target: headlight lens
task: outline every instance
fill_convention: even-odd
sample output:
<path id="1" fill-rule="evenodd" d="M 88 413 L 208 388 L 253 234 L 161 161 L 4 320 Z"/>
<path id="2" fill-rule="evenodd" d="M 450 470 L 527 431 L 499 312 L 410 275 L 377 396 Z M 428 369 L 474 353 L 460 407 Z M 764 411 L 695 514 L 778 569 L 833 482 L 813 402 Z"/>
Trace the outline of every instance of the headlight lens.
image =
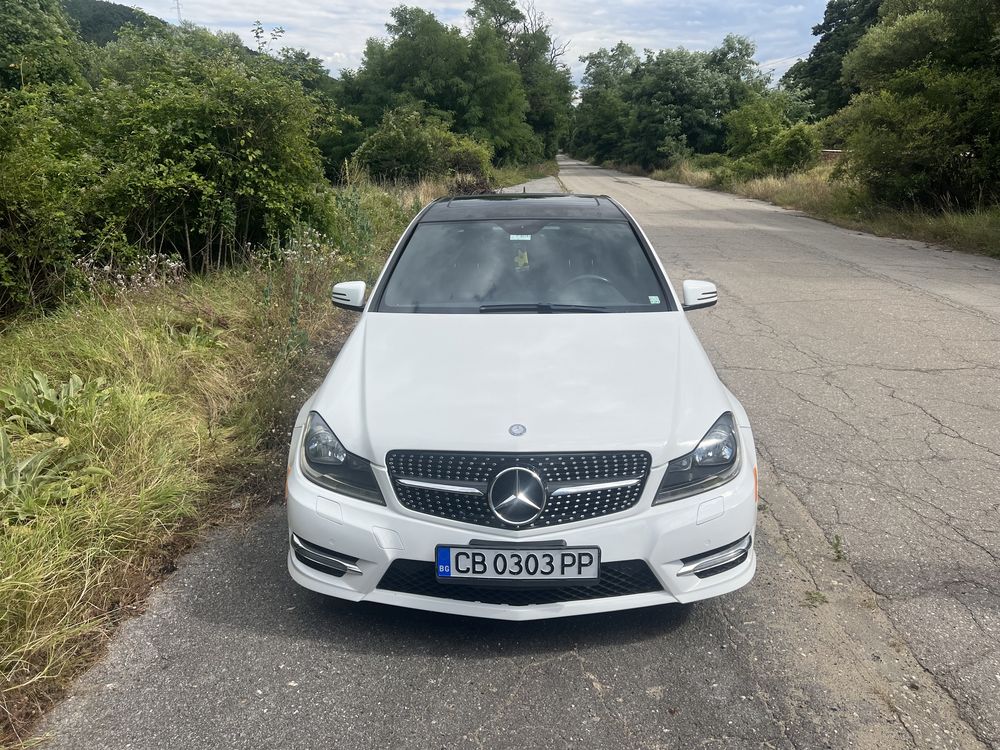
<path id="1" fill-rule="evenodd" d="M 307 418 L 302 445 L 302 469 L 307 478 L 319 485 L 352 497 L 381 505 L 386 504 L 374 475 L 370 462 L 348 452 L 340 441 L 318 413 L 312 411 Z"/>
<path id="2" fill-rule="evenodd" d="M 735 477 L 739 470 L 739 445 L 734 417 L 731 412 L 727 412 L 718 419 L 692 452 L 670 461 L 654 501 L 654 505 L 681 499 L 726 483 Z"/>

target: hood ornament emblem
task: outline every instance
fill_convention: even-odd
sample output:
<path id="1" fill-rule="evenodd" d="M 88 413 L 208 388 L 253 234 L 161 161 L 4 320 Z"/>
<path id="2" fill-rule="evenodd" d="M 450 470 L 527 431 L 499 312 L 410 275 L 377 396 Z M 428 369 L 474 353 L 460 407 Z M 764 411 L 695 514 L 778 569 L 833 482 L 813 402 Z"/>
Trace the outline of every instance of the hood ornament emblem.
<path id="1" fill-rule="evenodd" d="M 508 432 L 513 436 L 518 437 L 524 435 L 526 432 L 526 428 L 523 424 L 515 423 L 510 426 Z"/>

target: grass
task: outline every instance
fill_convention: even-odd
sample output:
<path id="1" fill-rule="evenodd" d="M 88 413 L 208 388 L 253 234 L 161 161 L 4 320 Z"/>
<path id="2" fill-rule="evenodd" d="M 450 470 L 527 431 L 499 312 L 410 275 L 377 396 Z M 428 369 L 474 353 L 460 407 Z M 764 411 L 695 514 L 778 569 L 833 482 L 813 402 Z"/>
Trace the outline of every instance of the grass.
<path id="1" fill-rule="evenodd" d="M 558 175 L 558 167 L 557 162 L 554 159 L 535 164 L 496 167 L 494 179 L 497 187 L 507 187 L 528 181 Z"/>
<path id="2" fill-rule="evenodd" d="M 831 546 L 834 554 L 834 561 L 842 561 L 846 559 L 846 557 L 843 546 L 843 541 L 841 535 L 835 535 Z"/>
<path id="3" fill-rule="evenodd" d="M 71 677 L 90 664 L 115 624 L 139 608 L 147 591 L 205 525 L 247 510 L 255 502 L 279 496 L 290 421 L 307 392 L 315 385 L 352 320 L 329 305 L 329 285 L 336 278 L 374 279 L 389 249 L 416 210 L 444 190 L 440 182 L 390 190 L 362 183 L 339 191 L 335 202 L 340 215 L 337 237 L 325 239 L 305 230 L 278 249 L 257 253 L 241 268 L 155 288 L 98 296 L 35 319 L 10 322 L 0 336 L 0 743 L 16 746 Z"/>
<path id="4" fill-rule="evenodd" d="M 803 606 L 806 606 L 810 608 L 816 608 L 824 604 L 828 603 L 828 599 L 823 592 L 816 590 L 806 591 Z"/>
<path id="5" fill-rule="evenodd" d="M 742 196 L 766 201 L 788 208 L 796 209 L 838 225 L 883 236 L 897 237 L 944 245 L 963 251 L 1000 257 L 1000 206 L 986 207 L 973 211 L 905 209 L 901 210 L 878 205 L 857 185 L 834 177 L 832 164 L 822 164 L 809 170 L 782 176 L 769 176 L 726 184 L 724 189 Z M 703 188 L 720 188 L 710 170 L 689 162 L 682 162 L 668 170 L 659 170 L 650 175 L 655 179 L 678 182 Z"/>

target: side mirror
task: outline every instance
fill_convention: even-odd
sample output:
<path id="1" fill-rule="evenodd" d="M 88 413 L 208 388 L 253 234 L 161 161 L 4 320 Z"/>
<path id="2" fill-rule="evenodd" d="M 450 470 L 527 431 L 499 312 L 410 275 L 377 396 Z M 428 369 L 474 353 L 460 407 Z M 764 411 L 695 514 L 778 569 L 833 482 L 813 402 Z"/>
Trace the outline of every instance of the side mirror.
<path id="1" fill-rule="evenodd" d="M 686 311 L 704 308 L 717 304 L 718 294 L 715 284 L 707 281 L 699 280 L 687 280 L 683 282 L 683 309 Z"/>
<path id="2" fill-rule="evenodd" d="M 335 306 L 354 311 L 362 311 L 364 307 L 364 301 L 366 289 L 366 284 L 362 281 L 339 282 L 333 286 L 331 299 Z"/>

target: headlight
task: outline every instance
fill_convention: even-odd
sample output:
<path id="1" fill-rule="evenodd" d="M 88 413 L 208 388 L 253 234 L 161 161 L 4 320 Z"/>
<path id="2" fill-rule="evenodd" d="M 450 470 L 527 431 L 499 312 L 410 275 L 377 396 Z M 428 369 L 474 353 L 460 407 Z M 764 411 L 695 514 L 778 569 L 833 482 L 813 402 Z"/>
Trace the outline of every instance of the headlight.
<path id="1" fill-rule="evenodd" d="M 658 490 L 653 505 L 668 502 L 700 493 L 729 481 L 735 477 L 739 470 L 739 445 L 733 413 L 727 412 L 720 417 L 706 434 L 693 451 L 669 462 L 666 473 Z"/>
<path id="2" fill-rule="evenodd" d="M 348 452 L 319 414 L 311 411 L 306 422 L 302 444 L 302 470 L 306 477 L 315 483 L 345 495 L 381 505 L 386 505 L 369 462 Z"/>

